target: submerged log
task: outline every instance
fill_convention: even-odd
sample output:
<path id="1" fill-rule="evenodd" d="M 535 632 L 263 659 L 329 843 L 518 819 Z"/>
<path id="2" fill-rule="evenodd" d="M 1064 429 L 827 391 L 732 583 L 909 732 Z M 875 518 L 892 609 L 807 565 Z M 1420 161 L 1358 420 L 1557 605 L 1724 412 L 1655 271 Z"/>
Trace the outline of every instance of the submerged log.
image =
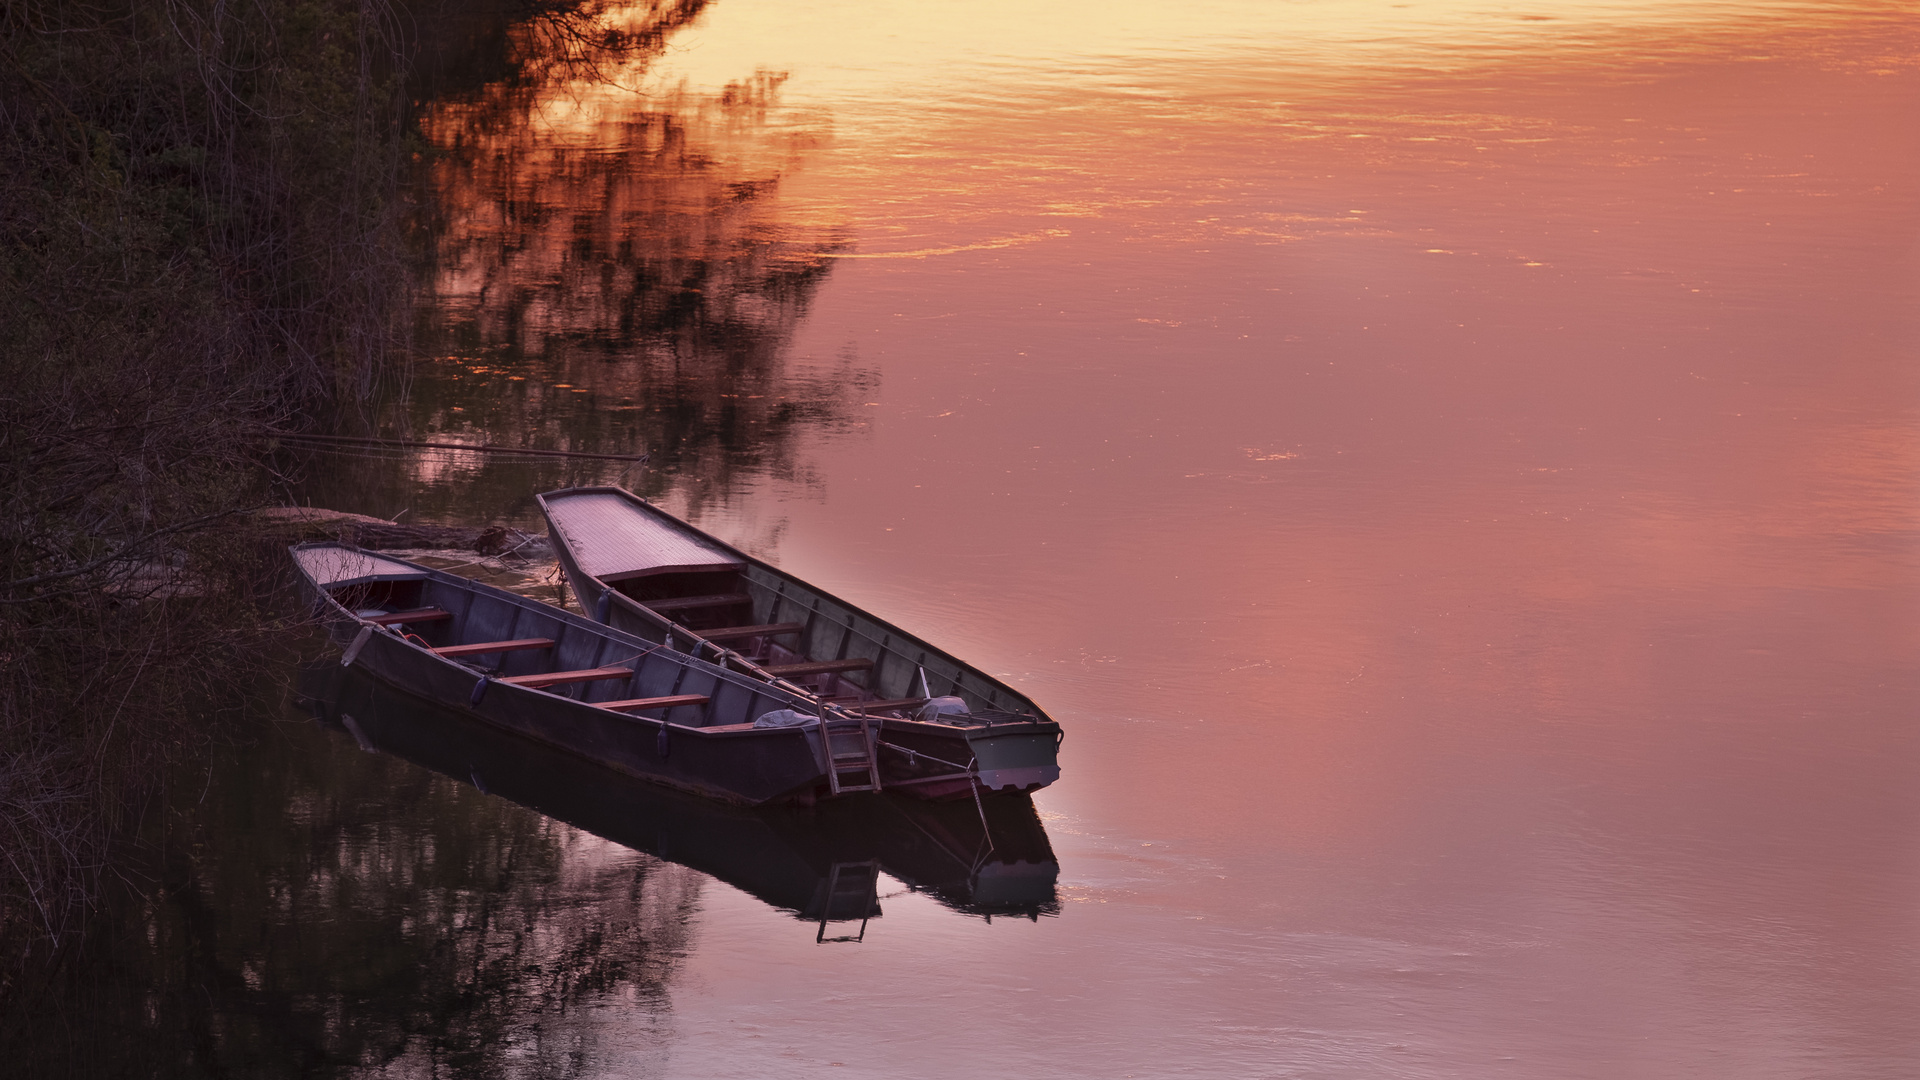
<path id="1" fill-rule="evenodd" d="M 333 540 L 375 550 L 465 550 L 488 556 L 514 555 L 531 558 L 550 554 L 546 538 L 505 525 L 463 526 L 428 524 L 403 524 L 374 517 L 311 507 L 271 508 L 257 512 L 254 518 L 263 531 L 288 544 L 306 541 Z"/>

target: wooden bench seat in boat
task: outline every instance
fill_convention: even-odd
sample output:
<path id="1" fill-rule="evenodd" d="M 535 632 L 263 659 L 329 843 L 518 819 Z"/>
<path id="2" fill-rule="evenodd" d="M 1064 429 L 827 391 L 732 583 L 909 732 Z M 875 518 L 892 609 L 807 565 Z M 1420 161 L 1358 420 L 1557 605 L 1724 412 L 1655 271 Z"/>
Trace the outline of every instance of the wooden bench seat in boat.
<path id="1" fill-rule="evenodd" d="M 831 699 L 833 704 L 843 709 L 866 711 L 871 712 L 907 708 L 923 705 L 930 699 L 923 697 L 864 701 L 845 699 Z"/>
<path id="2" fill-rule="evenodd" d="M 765 666 L 761 669 L 773 675 L 783 677 L 845 672 L 869 669 L 873 667 L 873 660 L 864 658 L 851 658 L 842 660 L 813 661 Z"/>
<path id="3" fill-rule="evenodd" d="M 634 711 L 658 708 L 668 708 L 687 705 L 704 705 L 710 701 L 709 696 L 698 694 L 682 694 L 656 697 L 592 703 L 601 708 L 618 711 Z"/>
<path id="4" fill-rule="evenodd" d="M 500 641 L 474 643 L 432 648 L 432 652 L 440 657 L 455 658 L 498 652 L 543 650 L 554 646 L 553 638 L 531 638 Z"/>
<path id="5" fill-rule="evenodd" d="M 504 677 L 496 680 L 504 683 L 539 689 L 557 685 L 632 677 L 634 669 L 630 667 L 603 667 L 592 669 L 528 674 Z"/>
<path id="6" fill-rule="evenodd" d="M 382 627 L 395 625 L 444 621 L 452 618 L 451 613 L 437 608 L 424 608 L 369 617 L 366 621 Z"/>
<path id="7" fill-rule="evenodd" d="M 709 641 L 728 641 L 760 636 L 778 636 L 797 633 L 805 629 L 805 623 L 779 623 L 703 630 L 691 629 L 687 631 Z"/>
<path id="8" fill-rule="evenodd" d="M 730 593 L 643 601 L 644 606 L 658 612 L 682 611 L 710 607 L 726 606 L 749 602 L 751 598 L 746 592 Z"/>

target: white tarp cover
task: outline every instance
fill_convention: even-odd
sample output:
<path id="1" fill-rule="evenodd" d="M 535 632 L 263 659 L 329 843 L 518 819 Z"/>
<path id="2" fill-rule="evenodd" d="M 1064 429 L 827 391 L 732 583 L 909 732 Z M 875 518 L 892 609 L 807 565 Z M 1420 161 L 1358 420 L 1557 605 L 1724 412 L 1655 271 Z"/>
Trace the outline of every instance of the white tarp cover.
<path id="1" fill-rule="evenodd" d="M 294 556 L 301 567 L 320 587 L 329 589 L 374 580 L 420 580 L 429 576 L 422 569 L 391 559 L 341 547 L 323 546 L 295 550 Z"/>
<path id="2" fill-rule="evenodd" d="M 617 493 L 592 492 L 546 499 L 549 522 L 567 544 L 582 572 L 606 583 L 655 573 L 737 569 L 745 568 L 738 559 L 667 521 L 655 517 Z"/>

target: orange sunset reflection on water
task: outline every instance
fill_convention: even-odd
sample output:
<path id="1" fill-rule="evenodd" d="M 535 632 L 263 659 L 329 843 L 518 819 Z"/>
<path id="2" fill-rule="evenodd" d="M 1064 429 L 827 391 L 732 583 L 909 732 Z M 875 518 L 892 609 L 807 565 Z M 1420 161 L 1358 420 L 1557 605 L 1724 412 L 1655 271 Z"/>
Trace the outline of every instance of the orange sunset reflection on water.
<path id="1" fill-rule="evenodd" d="M 1064 722 L 1064 780 L 1038 797 L 1062 863 L 1060 920 L 973 935 L 895 901 L 897 937 L 850 962 L 789 949 L 717 899 L 675 1003 L 685 1075 L 753 1075 L 794 1053 L 875 1075 L 1895 1076 L 1918 1070 L 1920 761 L 1920 322 L 1920 22 L 1910 4 L 1333 2 L 1055 5 L 725 1 L 677 11 L 675 29 L 604 82 L 576 78 L 437 106 L 426 133 L 454 153 L 432 172 L 443 219 L 434 289 L 470 373 L 482 351 L 529 383 L 428 386 L 411 407 L 420 426 L 655 450 L 650 492 L 723 534 L 1018 683 Z M 824 987 L 927 1038 L 846 1055 L 794 1004 Z M 725 1035 L 737 1021 L 775 1036 L 760 1050 Z"/>

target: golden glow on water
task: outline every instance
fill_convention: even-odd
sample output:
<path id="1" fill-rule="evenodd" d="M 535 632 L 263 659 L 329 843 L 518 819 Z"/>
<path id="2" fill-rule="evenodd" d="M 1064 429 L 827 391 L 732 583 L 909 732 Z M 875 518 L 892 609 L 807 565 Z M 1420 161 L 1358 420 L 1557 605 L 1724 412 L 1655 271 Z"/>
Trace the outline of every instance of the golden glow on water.
<path id="1" fill-rule="evenodd" d="M 1792 20 L 1833 10 L 1830 6 L 1788 2 L 1663 2 L 1659 0 L 1561 0 L 1536 5 L 1459 0 L 1316 0 L 1289 2 L 1234 0 L 1173 4 L 1152 0 L 1036 5 L 1007 0 L 968 2 L 913 0 L 800 4 L 751 0 L 718 5 L 676 40 L 665 61 L 650 73 L 654 83 L 670 85 L 682 79 L 716 87 L 759 68 L 818 71 L 817 84 L 802 91 L 812 99 L 836 104 L 940 85 L 939 96 L 965 98 L 970 91 L 952 86 L 1004 79 L 1030 84 L 1115 74 L 1103 66 L 1167 59 L 1207 70 L 1216 78 L 1237 66 L 1227 85 L 1248 75 L 1246 50 L 1292 64 L 1338 68 L 1427 63 L 1438 59 L 1467 64 L 1488 50 L 1538 55 L 1563 50 L 1619 52 L 1685 34 L 1720 32 L 1762 20 Z"/>

